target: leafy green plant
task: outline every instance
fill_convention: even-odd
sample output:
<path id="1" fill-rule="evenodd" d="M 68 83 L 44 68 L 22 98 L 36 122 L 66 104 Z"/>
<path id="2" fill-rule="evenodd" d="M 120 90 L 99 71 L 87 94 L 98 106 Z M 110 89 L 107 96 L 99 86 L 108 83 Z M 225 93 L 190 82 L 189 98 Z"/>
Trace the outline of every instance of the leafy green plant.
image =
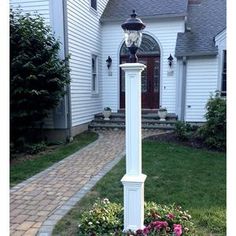
<path id="1" fill-rule="evenodd" d="M 210 148 L 215 148 L 219 150 L 225 150 L 226 148 L 226 100 L 225 98 L 221 98 L 219 93 L 215 93 L 217 94 L 215 96 L 211 96 L 209 100 L 206 105 L 206 107 L 207 111 L 205 116 L 206 118 L 206 123 L 198 130 L 198 134 Z"/>
<path id="2" fill-rule="evenodd" d="M 27 145 L 25 146 L 26 150 L 26 153 L 29 154 L 36 154 L 42 151 L 46 150 L 47 145 L 46 144 L 45 142 L 39 142 L 41 143 L 30 144 L 32 145 Z"/>
<path id="3" fill-rule="evenodd" d="M 161 107 L 157 110 L 160 111 L 167 111 L 167 108 L 165 107 Z"/>
<path id="4" fill-rule="evenodd" d="M 175 130 L 174 130 L 178 138 L 182 141 L 188 140 L 190 133 L 192 130 L 192 129 L 191 125 L 185 122 L 181 121 L 177 121 L 175 125 Z"/>
<path id="5" fill-rule="evenodd" d="M 91 209 L 83 213 L 79 222 L 79 235 L 103 236 L 106 235 L 126 236 L 131 235 L 143 236 L 160 235 L 173 235 L 177 236 L 184 235 L 194 235 L 194 226 L 191 220 L 191 215 L 188 214 L 188 211 L 184 211 L 180 206 L 172 205 L 168 206 L 164 205 L 159 205 L 153 202 L 149 202 L 145 203 L 144 224 L 146 225 L 144 229 L 133 232 L 129 230 L 128 232 L 122 232 L 123 228 L 123 209 L 121 205 L 122 204 L 112 203 L 106 198 L 102 200 L 97 200 Z"/>
<path id="6" fill-rule="evenodd" d="M 11 142 L 16 146 L 24 146 L 25 143 L 32 142 L 36 136 L 35 129 L 33 133 L 32 128 L 43 126 L 43 119 L 48 116 L 49 111 L 57 106 L 65 94 L 65 87 L 69 82 L 68 75 L 69 71 L 68 62 L 68 58 L 62 61 L 58 55 L 60 47 L 60 43 L 56 40 L 49 27 L 45 25 L 43 18 L 38 15 L 22 14 L 19 9 L 15 11 L 11 10 L 10 15 L 10 111 Z"/>
<path id="7" fill-rule="evenodd" d="M 90 210 L 83 213 L 79 222 L 79 235 L 109 235 L 110 233 L 121 232 L 122 230 L 123 225 L 122 220 L 123 222 L 123 210 L 121 204 L 113 203 L 112 203 L 107 199 L 106 198 L 102 200 L 97 200 L 93 206 Z"/>
<path id="8" fill-rule="evenodd" d="M 105 106 L 104 111 L 110 111 L 113 110 L 109 107 L 106 107 Z"/>

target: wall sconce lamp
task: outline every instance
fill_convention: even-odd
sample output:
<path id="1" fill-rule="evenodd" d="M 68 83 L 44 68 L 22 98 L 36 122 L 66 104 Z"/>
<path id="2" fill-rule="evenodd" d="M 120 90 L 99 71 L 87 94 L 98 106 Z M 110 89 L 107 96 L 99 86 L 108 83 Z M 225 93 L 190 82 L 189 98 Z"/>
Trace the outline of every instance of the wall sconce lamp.
<path id="1" fill-rule="evenodd" d="M 107 61 L 106 59 L 107 67 L 109 69 L 112 63 L 112 60 L 110 56 L 109 55 Z"/>
<path id="2" fill-rule="evenodd" d="M 168 58 L 168 62 L 170 69 L 172 67 L 173 63 L 173 59 L 174 59 L 170 53 L 170 56 Z"/>

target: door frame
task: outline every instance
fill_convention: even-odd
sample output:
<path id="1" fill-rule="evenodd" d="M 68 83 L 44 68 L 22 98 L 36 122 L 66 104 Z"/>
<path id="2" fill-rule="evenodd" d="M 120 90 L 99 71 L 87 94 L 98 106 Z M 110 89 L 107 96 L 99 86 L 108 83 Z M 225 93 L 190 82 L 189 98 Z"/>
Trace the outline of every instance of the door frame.
<path id="1" fill-rule="evenodd" d="M 159 58 L 159 83 L 157 103 L 157 107 L 151 108 L 150 109 L 158 109 L 161 105 L 161 72 L 162 68 L 161 64 L 161 55 L 155 54 L 143 54 L 138 56 L 138 58 L 142 59 L 143 58 Z M 121 99 L 121 94 L 122 84 L 121 80 L 122 72 L 120 67 L 119 72 L 119 103 L 119 107 L 120 109 L 124 109 L 126 107 L 121 107 L 122 102 Z M 128 62 L 128 57 L 126 56 L 119 56 L 119 60 L 120 64 L 122 63 L 122 59 L 126 59 L 126 62 Z M 125 95 L 124 97 L 124 105 L 125 103 Z M 144 109 L 148 109 L 150 108 L 141 108 Z M 141 95 L 142 97 L 142 94 Z"/>

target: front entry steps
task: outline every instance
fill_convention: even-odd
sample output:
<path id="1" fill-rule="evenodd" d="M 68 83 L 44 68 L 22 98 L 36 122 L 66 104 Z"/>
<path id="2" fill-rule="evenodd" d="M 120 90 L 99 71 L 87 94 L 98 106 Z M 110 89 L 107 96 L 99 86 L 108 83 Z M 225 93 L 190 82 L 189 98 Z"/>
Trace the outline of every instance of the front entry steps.
<path id="1" fill-rule="evenodd" d="M 142 128 L 145 129 L 155 129 L 168 130 L 172 130 L 174 129 L 177 118 L 176 114 L 172 113 L 168 113 L 166 119 L 166 121 L 160 121 L 156 111 L 152 110 L 150 111 L 146 110 L 142 110 Z M 104 120 L 104 117 L 102 113 L 99 113 L 95 115 L 94 119 L 89 125 L 89 130 L 118 129 L 125 129 L 125 112 L 121 110 L 120 110 L 116 113 L 112 113 L 110 119 L 111 120 Z"/>

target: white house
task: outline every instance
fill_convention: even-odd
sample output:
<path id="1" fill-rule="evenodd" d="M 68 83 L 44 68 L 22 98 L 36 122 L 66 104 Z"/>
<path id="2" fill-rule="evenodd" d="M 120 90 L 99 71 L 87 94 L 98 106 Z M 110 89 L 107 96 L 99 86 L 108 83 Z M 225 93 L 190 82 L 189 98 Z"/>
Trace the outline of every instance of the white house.
<path id="1" fill-rule="evenodd" d="M 47 24 L 50 24 L 53 30 L 62 43 L 61 52 L 61 57 L 70 54 L 71 81 L 66 97 L 57 109 L 53 111 L 45 123 L 47 128 L 53 130 L 53 134 L 75 135 L 85 129 L 96 113 L 102 112 L 103 108 L 109 106 L 114 112 L 125 107 L 124 98 L 124 73 L 119 69 L 119 65 L 127 60 L 127 50 L 124 44 L 124 36 L 121 25 L 129 16 L 133 9 L 146 25 L 143 35 L 142 44 L 138 52 L 139 62 L 146 64 L 147 68 L 142 75 L 142 108 L 149 109 L 157 109 L 161 106 L 167 108 L 168 112 L 176 114 L 180 120 L 191 122 L 204 122 L 205 106 L 211 94 L 218 90 L 226 92 L 226 0 L 109 0 L 10 0 L 12 8 L 22 7 L 23 11 L 32 13 L 36 11 L 44 17 Z M 107 68 L 106 60 L 110 56 L 112 60 L 111 68 Z M 168 59 L 170 55 L 174 58 L 170 67 Z"/>

